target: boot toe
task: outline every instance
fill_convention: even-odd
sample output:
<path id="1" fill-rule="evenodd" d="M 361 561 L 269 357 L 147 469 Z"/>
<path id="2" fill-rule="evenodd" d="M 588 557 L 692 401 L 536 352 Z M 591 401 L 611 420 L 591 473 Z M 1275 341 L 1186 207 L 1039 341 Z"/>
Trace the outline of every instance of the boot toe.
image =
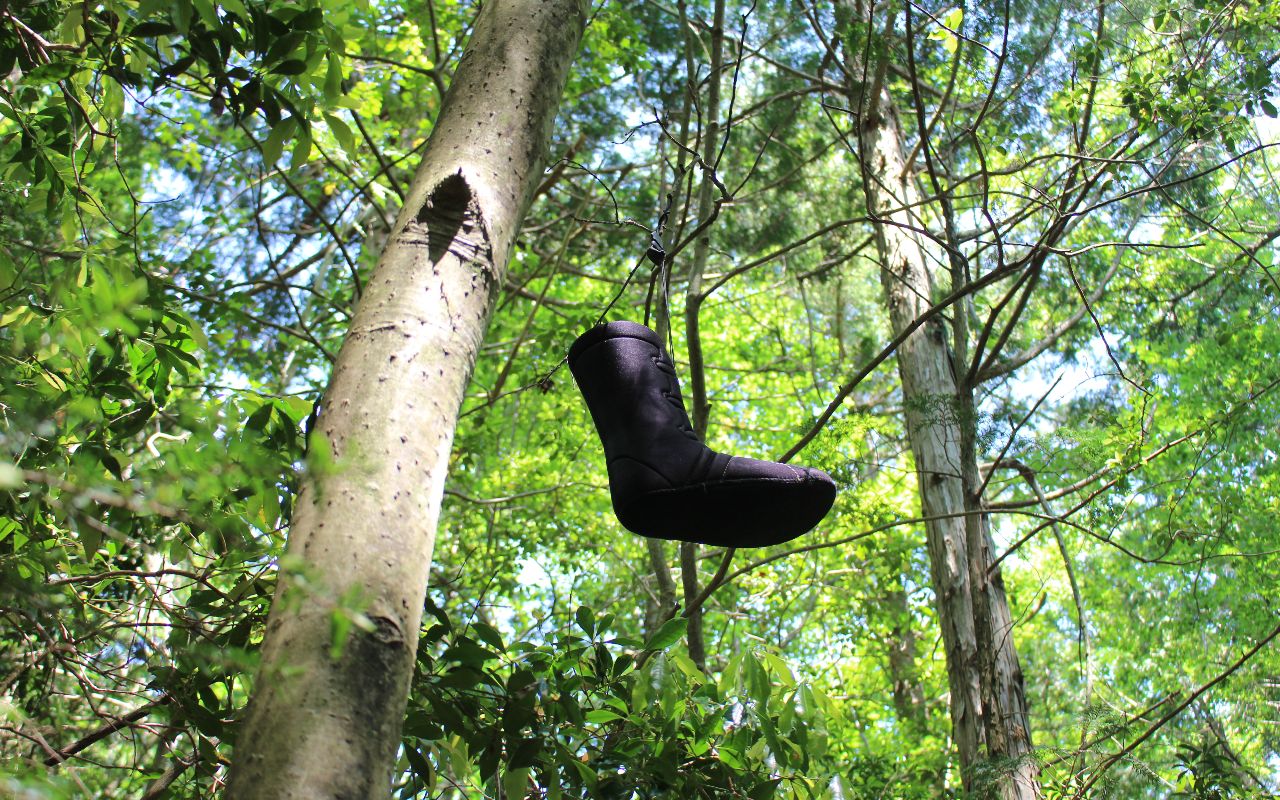
<path id="1" fill-rule="evenodd" d="M 722 478 L 689 485 L 646 492 L 615 508 L 619 518 L 629 530 L 650 537 L 681 540 L 726 547 L 762 547 L 783 543 L 808 532 L 824 518 L 834 503 L 836 489 L 834 481 L 822 470 L 734 457 L 726 467 Z"/>

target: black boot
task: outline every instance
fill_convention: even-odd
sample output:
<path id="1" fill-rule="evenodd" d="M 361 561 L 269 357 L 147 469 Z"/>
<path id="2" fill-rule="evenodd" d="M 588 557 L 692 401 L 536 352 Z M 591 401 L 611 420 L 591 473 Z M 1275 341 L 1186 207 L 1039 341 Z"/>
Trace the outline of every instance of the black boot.
<path id="1" fill-rule="evenodd" d="M 614 511 L 624 527 L 643 536 L 733 547 L 762 547 L 788 541 L 810 530 L 827 514 L 835 498 L 835 482 L 823 471 L 715 453 L 698 440 L 685 411 L 675 372 L 655 332 L 634 322 L 615 322 L 593 328 L 576 340 L 569 350 L 568 363 L 583 394 L 604 447 Z"/>

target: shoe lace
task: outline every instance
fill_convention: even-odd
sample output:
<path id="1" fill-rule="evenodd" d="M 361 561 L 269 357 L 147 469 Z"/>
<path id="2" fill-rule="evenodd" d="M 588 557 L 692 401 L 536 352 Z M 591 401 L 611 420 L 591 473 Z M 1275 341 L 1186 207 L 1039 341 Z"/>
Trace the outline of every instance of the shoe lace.
<path id="1" fill-rule="evenodd" d="M 687 419 L 682 397 L 674 382 L 676 375 L 674 368 L 661 354 L 651 356 L 651 360 L 656 367 L 672 379 L 672 388 L 661 390 L 662 397 L 676 409 L 680 412 L 680 418 Z M 676 426 L 685 436 L 697 442 L 698 436 L 690 424 L 681 423 Z"/>

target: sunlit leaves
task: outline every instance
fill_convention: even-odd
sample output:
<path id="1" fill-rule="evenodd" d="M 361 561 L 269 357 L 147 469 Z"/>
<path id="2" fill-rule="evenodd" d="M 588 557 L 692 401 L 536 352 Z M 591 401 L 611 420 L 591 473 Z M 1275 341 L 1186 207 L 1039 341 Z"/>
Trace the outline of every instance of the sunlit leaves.
<path id="1" fill-rule="evenodd" d="M 1154 47 L 1151 57 L 1131 65 L 1121 97 L 1132 118 L 1144 125 L 1171 124 L 1193 139 L 1219 138 L 1233 149 L 1248 136 L 1247 116 L 1259 112 L 1275 117 L 1275 106 L 1270 98 L 1274 91 L 1272 54 L 1277 44 L 1274 23 L 1276 11 L 1272 3 L 1235 3 L 1227 15 L 1211 4 L 1158 3 L 1141 39 Z M 1178 55 L 1192 48 L 1202 53 L 1195 68 L 1182 67 Z"/>
<path id="2" fill-rule="evenodd" d="M 63 746 L 122 710 L 173 698 L 63 770 L 102 795 L 142 796 L 164 763 L 199 757 L 170 791 L 196 797 L 216 786 L 243 703 L 301 468 L 334 469 L 328 441 L 306 435 L 355 300 L 354 276 L 367 276 L 465 44 L 475 3 L 152 1 L 99 5 L 41 2 L 10 10 L 52 47 L 0 23 L 0 517 L 0 658 L 6 662 L 4 722 Z M 554 797 L 932 797 L 954 785 L 947 689 L 914 473 L 892 359 L 868 376 L 796 461 L 828 469 L 842 487 L 836 510 L 792 552 L 738 553 L 728 583 L 706 600 L 707 673 L 685 655 L 686 620 L 664 605 L 645 543 L 622 532 L 611 512 L 602 452 L 562 356 L 617 295 L 611 318 L 644 318 L 649 274 L 620 285 L 648 244 L 648 227 L 671 189 L 686 98 L 692 98 L 686 145 L 695 144 L 707 89 L 708 3 L 677 4 L 597 3 L 537 197 L 463 404 L 432 569 L 433 593 L 406 728 L 398 791 L 404 798 L 466 791 Z M 1095 36 L 1096 5 L 1014 3 L 1007 48 L 1001 6 L 911 6 L 918 86 L 908 76 L 901 5 L 892 26 L 849 25 L 886 63 L 885 78 L 926 196 L 935 193 L 918 140 L 917 98 L 972 270 L 1025 256 L 1058 220 L 1069 232 L 1046 260 L 1004 356 L 1034 347 L 1080 307 L 1115 263 L 1116 277 L 1083 320 L 1032 363 L 982 388 L 980 469 L 1016 457 L 1050 497 L 1047 511 L 1020 474 L 997 468 L 988 487 L 999 549 L 1042 527 L 1003 562 L 1039 746 L 1067 753 L 1086 735 L 1133 733 L 1101 722 L 1099 701 L 1117 720 L 1211 675 L 1271 618 L 1277 569 L 1276 377 L 1274 156 L 1243 148 L 1247 118 L 1274 116 L 1275 2 L 1108 4 L 1103 36 Z M 730 4 L 722 119 L 735 108 L 718 173 L 737 193 L 708 232 L 713 281 L 700 318 L 713 445 L 742 456 L 773 457 L 791 447 L 841 385 L 888 342 L 882 278 L 849 135 L 855 123 L 840 68 L 815 35 L 843 36 L 829 5 Z M 1154 737 L 1140 762 L 1177 792 L 1239 792 L 1231 762 L 1203 733 L 1219 728 L 1247 766 L 1274 761 L 1275 654 L 1264 652 L 1252 668 Z M 1071 585 L 1048 519 L 1057 515 L 1089 623 L 1094 698 L 1086 703 Z M 672 341 L 682 381 L 690 378 L 682 309 L 690 247 L 673 262 Z M 45 768 L 38 744 L 3 740 L 28 784 L 80 791 Z M 343 597 L 330 621 L 335 648 L 359 627 L 365 603 Z M 1014 436 L 1013 426 L 1060 373 L 1063 388 Z M 976 331 L 1003 295 L 999 285 L 966 311 Z M 915 211 L 921 231 L 944 236 L 933 199 Z M 703 552 L 698 575 L 704 585 L 720 555 Z M 1059 196 L 1073 170 L 1083 201 Z M 1068 786 L 1062 771 L 1048 773 L 1049 792 Z M 1091 96 L 1093 131 L 1079 142 Z M 894 664 L 913 645 L 911 669 Z"/>
<path id="3" fill-rule="evenodd" d="M 727 785 L 742 786 L 750 797 L 805 797 L 810 782 L 799 772 L 810 753 L 820 753 L 824 734 L 820 716 L 833 710 L 829 697 L 794 678 L 790 668 L 772 652 L 745 652 L 725 669 L 718 683 L 707 678 L 671 642 L 637 653 L 634 642 L 609 633 L 614 621 L 583 606 L 577 610 L 573 629 L 554 630 L 543 644 L 520 642 L 503 647 L 497 633 L 484 624 L 458 630 L 442 614 L 427 636 L 414 696 L 405 727 L 405 783 L 399 795 L 408 798 L 441 782 L 477 787 L 526 785 L 549 796 L 581 798 L 671 795 L 694 798 L 720 797 Z"/>

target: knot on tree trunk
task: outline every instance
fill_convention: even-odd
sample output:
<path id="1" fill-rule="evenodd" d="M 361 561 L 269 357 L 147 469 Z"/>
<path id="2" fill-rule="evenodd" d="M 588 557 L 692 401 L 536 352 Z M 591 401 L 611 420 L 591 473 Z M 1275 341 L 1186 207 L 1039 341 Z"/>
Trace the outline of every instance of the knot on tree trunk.
<path id="1" fill-rule="evenodd" d="M 485 228 L 480 207 L 470 186 L 460 171 L 446 177 L 434 188 L 401 236 L 401 240 L 407 244 L 426 245 L 431 263 L 438 263 L 447 253 L 466 263 L 484 264 L 487 273 L 488 258 L 481 258 L 490 248 L 489 236 Z"/>

